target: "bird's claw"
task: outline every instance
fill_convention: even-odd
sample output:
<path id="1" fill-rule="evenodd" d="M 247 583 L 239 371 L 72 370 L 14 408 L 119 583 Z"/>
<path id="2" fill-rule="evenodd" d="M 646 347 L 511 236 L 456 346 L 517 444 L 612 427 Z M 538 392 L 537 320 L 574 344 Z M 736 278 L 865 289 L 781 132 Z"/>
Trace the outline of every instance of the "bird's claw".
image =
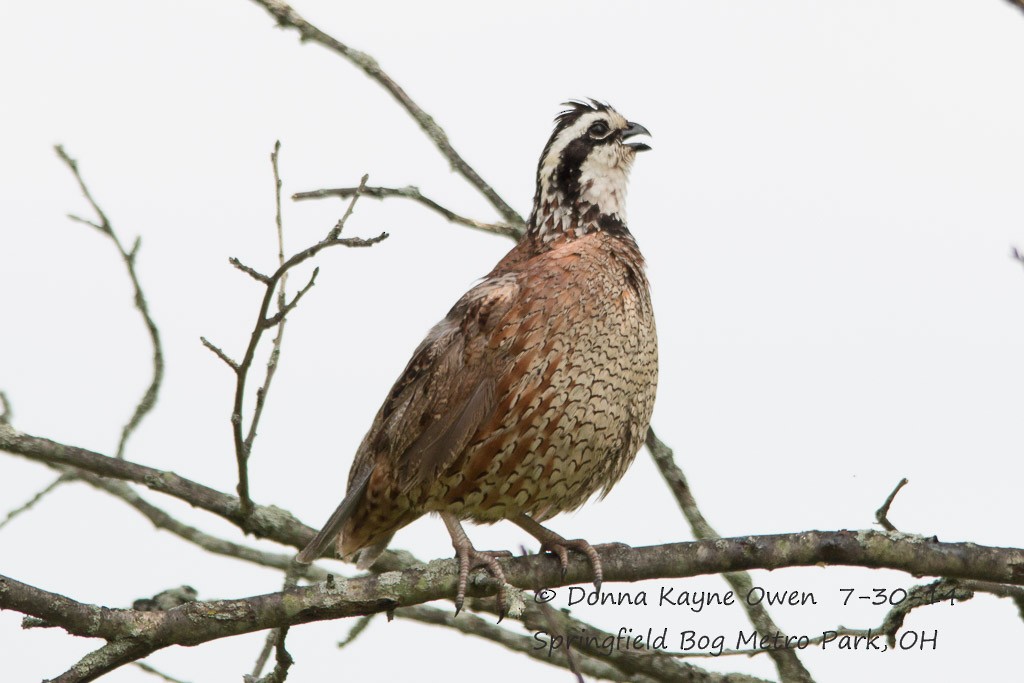
<path id="1" fill-rule="evenodd" d="M 591 565 L 594 577 L 593 582 L 598 593 L 603 582 L 603 569 L 599 555 L 594 547 L 584 539 L 576 539 L 568 540 L 557 536 L 557 539 L 549 539 L 542 542 L 541 550 L 551 552 L 557 556 L 560 564 L 563 580 L 567 574 L 568 568 L 568 550 L 574 550 L 586 555 Z"/>
<path id="2" fill-rule="evenodd" d="M 507 584 L 503 570 L 496 559 L 500 557 L 511 557 L 512 553 L 508 551 L 478 551 L 470 545 L 456 547 L 456 559 L 459 564 L 459 573 L 457 589 L 455 600 L 455 615 L 458 616 L 464 605 L 465 596 L 469 574 L 473 569 L 484 568 L 501 584 L 496 596 L 498 611 L 498 623 L 502 621 L 507 611 L 506 588 Z"/>

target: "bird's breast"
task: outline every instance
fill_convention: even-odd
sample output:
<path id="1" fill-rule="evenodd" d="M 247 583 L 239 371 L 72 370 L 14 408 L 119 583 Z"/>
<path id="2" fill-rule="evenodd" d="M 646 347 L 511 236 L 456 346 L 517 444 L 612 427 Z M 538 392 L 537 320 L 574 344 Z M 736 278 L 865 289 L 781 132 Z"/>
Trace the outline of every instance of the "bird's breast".
<path id="1" fill-rule="evenodd" d="M 606 490 L 622 476 L 641 445 L 650 419 L 657 381 L 657 341 L 647 282 L 639 265 L 636 270 L 613 252 L 587 253 L 583 248 L 556 255 L 524 271 L 520 296 L 505 317 L 492 340 L 498 374 L 496 411 L 479 428 L 465 454 L 429 491 L 427 508 L 450 510 L 480 520 L 498 520 L 524 511 L 542 520 L 561 511 L 575 509 L 600 488 Z"/>

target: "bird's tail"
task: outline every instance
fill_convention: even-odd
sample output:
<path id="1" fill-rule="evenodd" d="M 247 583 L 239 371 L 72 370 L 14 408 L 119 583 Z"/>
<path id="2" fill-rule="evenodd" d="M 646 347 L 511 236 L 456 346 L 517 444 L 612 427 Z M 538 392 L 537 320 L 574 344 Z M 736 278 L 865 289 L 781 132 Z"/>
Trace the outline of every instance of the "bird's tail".
<path id="1" fill-rule="evenodd" d="M 344 525 L 352 515 L 365 492 L 372 470 L 369 470 L 350 487 L 345 497 L 324 526 L 297 556 L 295 561 L 301 564 L 308 565 L 323 555 L 329 546 L 336 541 Z"/>

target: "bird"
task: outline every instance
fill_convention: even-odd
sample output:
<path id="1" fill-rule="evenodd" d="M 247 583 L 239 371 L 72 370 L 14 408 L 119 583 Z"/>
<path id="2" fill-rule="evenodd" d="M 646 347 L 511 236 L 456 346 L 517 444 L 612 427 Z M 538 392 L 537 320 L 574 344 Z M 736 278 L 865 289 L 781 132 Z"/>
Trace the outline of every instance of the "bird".
<path id="1" fill-rule="evenodd" d="M 565 102 L 538 162 L 534 200 L 523 237 L 482 280 L 465 293 L 420 344 L 385 399 L 354 457 L 344 498 L 328 521 L 295 559 L 303 565 L 318 559 L 333 543 L 339 556 L 367 570 L 387 547 L 395 532 L 426 513 L 438 513 L 450 534 L 459 570 L 455 606 L 462 610 L 470 570 L 484 568 L 504 587 L 506 578 L 497 559 L 511 552 L 476 550 L 461 524 L 465 520 L 486 524 L 508 519 L 536 538 L 567 570 L 569 549 L 587 556 L 598 591 L 604 576 L 599 554 L 585 539 L 568 540 L 540 524 L 555 515 L 577 509 L 597 491 L 602 499 L 624 474 L 645 440 L 655 400 L 658 374 L 657 335 L 644 259 L 626 223 L 625 203 L 628 177 L 636 155 L 651 146 L 633 138 L 651 133 L 642 125 L 627 120 L 609 105 L 592 99 Z M 503 590 L 498 593 L 500 613 L 505 611 Z"/>

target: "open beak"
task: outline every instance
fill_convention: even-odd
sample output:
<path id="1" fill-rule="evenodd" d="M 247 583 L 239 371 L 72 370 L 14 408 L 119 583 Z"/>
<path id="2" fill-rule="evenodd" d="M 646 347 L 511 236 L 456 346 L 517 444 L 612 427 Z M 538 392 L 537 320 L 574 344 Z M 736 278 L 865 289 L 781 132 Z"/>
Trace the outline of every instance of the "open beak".
<path id="1" fill-rule="evenodd" d="M 633 122 L 629 122 L 627 128 L 622 132 L 621 136 L 624 141 L 637 135 L 644 135 L 651 136 L 651 134 L 643 125 Z M 625 145 L 631 148 L 636 152 L 650 150 L 650 146 L 642 142 L 624 142 Z"/>

